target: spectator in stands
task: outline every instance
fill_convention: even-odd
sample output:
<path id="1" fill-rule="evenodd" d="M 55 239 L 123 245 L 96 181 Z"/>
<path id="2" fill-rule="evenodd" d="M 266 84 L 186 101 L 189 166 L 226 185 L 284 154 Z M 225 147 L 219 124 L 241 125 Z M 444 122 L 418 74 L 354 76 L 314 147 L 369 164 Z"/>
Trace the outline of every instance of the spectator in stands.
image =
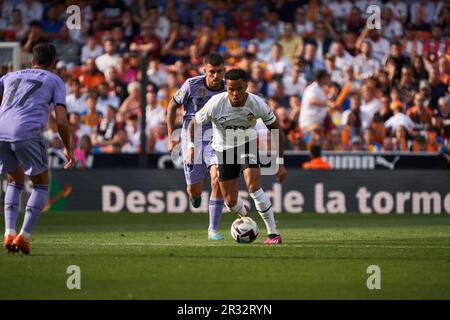
<path id="1" fill-rule="evenodd" d="M 310 131 L 315 125 L 323 126 L 325 119 L 327 116 L 328 107 L 334 107 L 333 103 L 327 99 L 324 89 L 331 84 L 330 78 L 327 72 L 323 70 L 317 72 L 315 81 L 305 89 L 302 99 L 302 103 L 299 120 L 299 124 L 302 131 Z"/>
<path id="2" fill-rule="evenodd" d="M 150 59 L 148 66 L 147 72 L 148 80 L 156 86 L 158 87 L 165 83 L 167 78 L 167 72 L 161 66 L 158 59 Z"/>
<path id="3" fill-rule="evenodd" d="M 38 1 L 32 0 L 23 0 L 18 4 L 16 8 L 21 11 L 24 23 L 29 24 L 34 21 L 37 22 L 41 21 L 43 17 L 44 12 L 44 8 L 43 4 Z"/>
<path id="4" fill-rule="evenodd" d="M 308 38 L 305 42 L 310 43 L 314 45 L 315 48 L 314 53 L 314 58 L 316 58 L 320 61 L 323 61 L 325 54 L 329 52 L 329 49 L 333 40 L 337 40 L 339 40 L 335 38 L 333 39 L 334 33 L 330 33 L 329 26 L 327 31 L 327 24 L 320 21 L 316 21 L 314 27 L 314 32 L 312 36 Z M 305 43 L 305 51 L 308 44 Z"/>
<path id="5" fill-rule="evenodd" d="M 96 58 L 95 60 L 95 64 L 99 71 L 103 73 L 105 73 L 108 68 L 117 66 L 118 64 L 119 57 L 116 52 L 116 48 L 114 42 L 110 39 L 106 39 L 103 43 L 104 53 Z"/>
<path id="6" fill-rule="evenodd" d="M 303 39 L 294 33 L 294 26 L 290 23 L 284 23 L 283 27 L 283 31 L 278 41 L 278 42 L 282 48 L 282 52 L 283 56 L 289 60 L 289 63 L 293 63 L 295 58 L 295 54 L 297 50 L 302 51 L 304 46 Z"/>
<path id="7" fill-rule="evenodd" d="M 248 45 L 248 42 L 239 38 L 237 29 L 233 28 L 227 31 L 227 36 L 218 48 L 218 52 L 222 55 L 227 62 L 232 65 L 238 63 L 245 53 L 246 49 Z"/>
<path id="8" fill-rule="evenodd" d="M 265 61 L 269 59 L 270 58 L 271 48 L 274 43 L 275 43 L 273 39 L 268 38 L 267 35 L 265 28 L 262 25 L 258 25 L 255 30 L 255 38 L 251 39 L 249 43 L 249 45 L 254 44 L 256 45 L 258 50 L 257 57 L 258 60 Z"/>
<path id="9" fill-rule="evenodd" d="M 150 57 L 154 58 L 158 58 L 160 54 L 161 42 L 160 38 L 155 34 L 155 26 L 149 21 L 145 21 L 141 26 L 141 31 L 140 35 L 134 38 L 130 46 L 130 51 L 137 51 L 146 53 Z"/>
<path id="10" fill-rule="evenodd" d="M 331 77 L 331 81 L 337 83 L 342 86 L 345 85 L 345 80 L 343 77 L 343 73 L 342 69 L 337 68 L 336 65 L 336 57 L 335 55 L 331 53 L 327 53 L 324 60 L 326 69 L 328 73 Z"/>
<path id="11" fill-rule="evenodd" d="M 98 86 L 98 94 L 97 99 L 96 110 L 103 115 L 107 106 L 111 106 L 118 110 L 120 105 L 120 101 L 118 97 L 116 96 L 114 92 L 110 93 L 108 84 L 105 81 Z"/>
<path id="12" fill-rule="evenodd" d="M 66 26 L 62 26 L 56 38 L 53 42 L 57 52 L 57 60 L 65 62 L 69 69 L 73 68 L 74 66 L 79 65 L 80 59 L 80 46 L 76 41 L 72 41 L 69 37 L 69 31 Z"/>
<path id="13" fill-rule="evenodd" d="M 100 151 L 100 147 L 109 146 L 114 144 L 113 138 L 117 132 L 121 129 L 121 127 L 116 120 L 116 110 L 112 107 L 108 106 L 106 109 L 104 116 L 98 124 L 96 128 L 91 136 L 92 143 L 94 147 L 98 147 L 93 150 Z"/>
<path id="14" fill-rule="evenodd" d="M 411 23 L 419 30 L 430 30 L 430 25 L 435 14 L 434 4 L 425 0 L 419 0 L 415 2 L 410 6 L 410 15 Z"/>
<path id="15" fill-rule="evenodd" d="M 380 62 L 372 57 L 372 47 L 370 41 L 364 41 L 361 46 L 361 54 L 355 57 L 354 62 L 355 79 L 362 80 L 367 79 L 371 77 L 380 69 Z"/>
<path id="16" fill-rule="evenodd" d="M 256 27 L 258 25 L 258 21 L 256 17 L 252 13 L 250 9 L 244 7 L 236 19 L 235 25 L 238 31 L 239 37 L 244 40 L 249 41 L 255 37 Z M 228 23 L 228 29 L 230 22 L 227 23 L 227 20 L 232 20 L 227 17 L 223 23 L 225 27 Z M 216 16 L 215 20 L 218 21 L 217 12 L 214 12 L 215 16 Z M 226 1 L 222 1 L 222 3 L 224 2 Z"/>
<path id="17" fill-rule="evenodd" d="M 278 40 L 283 30 L 284 23 L 283 22 L 279 20 L 279 14 L 274 10 L 269 10 L 266 15 L 266 19 L 262 20 L 264 21 L 261 25 L 265 28 L 267 35 L 268 38 L 274 41 Z"/>
<path id="18" fill-rule="evenodd" d="M 121 0 L 108 0 L 103 3 L 99 3 L 96 9 L 97 17 L 96 16 L 95 27 L 97 29 L 106 30 L 110 30 L 116 26 L 120 26 L 121 20 L 122 15 L 126 8 L 124 4 Z"/>
<path id="19" fill-rule="evenodd" d="M 361 109 L 361 97 L 360 95 L 355 93 L 350 96 L 350 108 L 346 110 L 342 113 L 342 115 L 340 123 L 344 125 L 348 123 L 349 116 L 352 112 L 358 114 L 359 120 L 360 118 L 361 126 L 362 128 L 366 128 L 370 126 L 373 116 L 373 115 Z"/>
<path id="20" fill-rule="evenodd" d="M 361 89 L 361 94 L 363 99 L 362 102 L 361 106 L 361 110 L 370 114 L 373 116 L 374 114 L 380 110 L 380 101 L 375 96 L 375 88 L 369 85 L 364 85 Z"/>
<path id="21" fill-rule="evenodd" d="M 82 114 L 81 119 L 84 125 L 89 126 L 93 131 L 95 127 L 96 128 L 101 119 L 101 117 L 100 113 L 96 110 L 97 99 L 95 95 L 96 94 L 89 94 L 86 98 L 85 104 L 86 102 L 87 112 L 84 114 Z"/>
<path id="22" fill-rule="evenodd" d="M 79 80 L 83 87 L 89 90 L 97 88 L 101 83 L 105 81 L 105 78 L 102 72 L 99 71 L 96 66 L 95 62 L 93 58 L 88 58 L 81 68 L 81 72 L 79 78 Z M 118 65 L 114 65 L 114 67 L 116 66 Z"/>
<path id="23" fill-rule="evenodd" d="M 375 29 L 368 30 L 367 25 L 358 38 L 356 44 L 357 47 L 360 48 L 365 39 L 370 43 L 372 50 L 372 54 L 373 58 L 377 60 L 378 62 L 383 63 L 386 57 L 389 55 L 390 45 L 389 41 L 382 36 L 379 30 Z"/>
<path id="24" fill-rule="evenodd" d="M 128 46 L 130 45 L 135 35 L 139 33 L 139 24 L 140 19 L 138 16 L 134 16 L 132 12 L 129 10 L 125 9 L 122 15 L 119 29 L 122 30 L 123 35 L 123 39 L 127 45 Z M 119 50 L 120 52 L 120 47 Z"/>
<path id="25" fill-rule="evenodd" d="M 48 41 L 48 39 L 44 37 L 40 23 L 36 21 L 32 21 L 29 25 L 28 32 L 23 38 L 21 42 L 22 46 L 22 50 L 25 52 L 30 53 L 32 52 L 32 48 L 38 43 L 41 42 Z"/>
<path id="26" fill-rule="evenodd" d="M 309 38 L 312 34 L 314 30 L 314 27 L 311 21 L 307 20 L 306 13 L 304 7 L 298 7 L 295 12 L 295 18 L 294 29 L 297 34 L 302 38 Z"/>
<path id="27" fill-rule="evenodd" d="M 167 41 L 162 46 L 161 51 L 161 55 L 165 57 L 163 61 L 167 64 L 174 64 L 178 60 L 187 58 L 189 55 L 189 47 L 192 42 L 190 33 L 191 31 L 189 27 L 185 25 L 181 25 L 176 21 L 171 22 L 171 30 Z"/>
<path id="28" fill-rule="evenodd" d="M 58 132 L 58 127 L 56 121 L 56 119 L 52 116 L 50 116 L 49 119 L 47 126 L 47 129 L 44 131 L 43 136 L 45 142 L 48 147 L 54 149 L 62 150 L 64 149 L 64 145 L 60 136 Z"/>
<path id="29" fill-rule="evenodd" d="M 306 80 L 309 81 L 314 80 L 314 76 L 319 70 L 323 70 L 326 68 L 323 62 L 322 57 L 321 59 L 317 58 L 317 48 L 315 44 L 313 43 L 306 43 L 302 62 L 304 67 L 304 71 Z"/>
<path id="30" fill-rule="evenodd" d="M 86 102 L 86 93 L 82 93 L 81 90 L 81 85 L 79 81 L 78 80 L 74 80 L 70 86 L 70 94 L 68 95 L 66 99 L 67 109 L 68 113 L 73 113 L 75 112 L 81 114 L 86 112 L 87 111 Z"/>
<path id="31" fill-rule="evenodd" d="M 295 65 L 290 68 L 290 72 L 287 74 L 283 76 L 282 83 L 284 90 L 286 96 L 302 96 L 302 95 L 307 84 L 305 79 L 302 76 L 301 68 Z"/>
<path id="32" fill-rule="evenodd" d="M 397 127 L 401 127 L 405 129 L 405 134 L 406 132 L 410 132 L 412 131 L 414 127 L 414 123 L 413 122 L 408 116 L 403 113 L 405 107 L 403 103 L 399 101 L 393 101 L 391 104 L 391 109 L 393 110 L 394 114 L 390 119 L 385 122 L 385 127 L 392 132 L 396 132 L 394 131 L 397 130 Z"/>
<path id="33" fill-rule="evenodd" d="M 330 170 L 331 166 L 327 161 L 322 158 L 321 153 L 321 146 L 319 145 L 312 145 L 310 149 L 310 156 L 311 160 L 309 162 L 303 163 L 302 168 L 305 170 Z"/>
<path id="34" fill-rule="evenodd" d="M 432 110 L 425 106 L 425 99 L 422 93 L 416 93 L 414 97 L 414 105 L 408 109 L 406 113 L 409 118 L 414 122 L 414 126 L 415 130 L 425 130 L 426 125 L 430 124 L 432 116 Z"/>
<path id="35" fill-rule="evenodd" d="M 91 127 L 90 127 L 82 123 L 81 117 L 79 113 L 74 112 L 69 114 L 69 124 L 71 129 L 73 141 L 72 140 L 72 145 L 78 147 L 82 136 L 87 135 L 91 135 L 92 131 Z"/>
<path id="36" fill-rule="evenodd" d="M 82 47 L 81 52 L 81 63 L 85 63 L 88 58 L 96 59 L 99 56 L 103 54 L 103 47 L 96 43 L 96 39 L 95 36 L 91 35 L 87 38 L 87 43 Z"/>
<path id="37" fill-rule="evenodd" d="M 323 149 L 327 151 L 344 151 L 344 148 L 342 144 L 341 134 L 339 130 L 335 128 L 330 131 L 324 143 Z"/>
<path id="38" fill-rule="evenodd" d="M 363 148 L 364 151 L 372 152 L 376 152 L 381 151 L 381 147 L 374 139 L 374 132 L 372 128 L 369 127 L 364 129 L 363 134 L 364 145 Z"/>
<path id="39" fill-rule="evenodd" d="M 346 51 L 342 42 L 336 41 L 331 44 L 330 51 L 335 57 L 335 62 L 336 68 L 343 70 L 343 68 L 347 65 L 352 65 L 353 63 L 354 58 Z"/>
<path id="40" fill-rule="evenodd" d="M 55 40 L 60 37 L 59 34 L 63 25 L 63 24 L 58 18 L 57 6 L 55 5 L 50 5 L 47 9 L 45 14 L 46 18 L 42 20 L 41 24 L 42 30 L 45 35 L 45 37 L 51 41 Z"/>
<path id="41" fill-rule="evenodd" d="M 388 97 L 384 96 L 383 95 L 380 99 L 380 110 L 374 114 L 374 118 L 377 114 L 383 121 L 383 123 L 393 116 L 393 112 L 390 107 L 390 101 Z"/>
<path id="42" fill-rule="evenodd" d="M 429 76 L 430 100 L 429 107 L 433 109 L 434 110 L 438 108 L 438 102 L 439 98 L 445 96 L 448 90 L 448 86 L 446 85 L 440 80 L 438 68 L 434 67 L 429 70 Z"/>
<path id="43" fill-rule="evenodd" d="M 29 28 L 27 24 L 23 22 L 21 10 L 17 9 L 12 9 L 12 18 L 10 23 L 5 23 L 4 29 L 0 27 L 0 30 L 3 29 L 3 36 L 5 41 L 15 41 L 22 42 L 26 36 Z"/>
<path id="44" fill-rule="evenodd" d="M 129 95 L 128 96 L 124 101 L 120 107 L 119 112 L 125 119 L 129 117 L 134 114 L 136 114 L 140 119 L 141 115 L 140 94 L 141 87 L 140 89 L 140 84 L 137 82 L 133 82 L 128 85 L 127 90 Z"/>
<path id="45" fill-rule="evenodd" d="M 164 108 L 160 106 L 157 102 L 157 95 L 155 91 L 151 90 L 149 90 L 146 95 L 147 106 L 146 109 L 146 116 L 147 132 L 152 129 L 157 127 L 161 122 L 165 120 L 165 117 L 166 113 Z M 181 110 L 180 107 L 179 110 Z"/>
<path id="46" fill-rule="evenodd" d="M 168 143 L 167 128 L 166 123 L 165 121 L 161 121 L 158 126 L 151 129 L 150 132 L 148 140 L 148 149 L 147 151 L 151 153 L 167 153 Z"/>
<path id="47" fill-rule="evenodd" d="M 403 34 L 403 28 L 401 22 L 397 20 L 393 12 L 389 7 L 385 6 L 382 13 L 381 18 L 382 16 L 382 24 L 383 36 L 387 39 L 391 41 L 396 41 L 400 40 Z"/>

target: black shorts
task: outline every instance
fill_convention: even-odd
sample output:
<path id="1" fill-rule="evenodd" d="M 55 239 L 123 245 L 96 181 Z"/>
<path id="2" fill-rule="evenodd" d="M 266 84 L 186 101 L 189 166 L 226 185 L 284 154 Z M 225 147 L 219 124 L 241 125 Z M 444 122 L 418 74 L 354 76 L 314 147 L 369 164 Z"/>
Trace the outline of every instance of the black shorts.
<path id="1" fill-rule="evenodd" d="M 246 143 L 246 144 L 230 149 L 223 151 L 217 151 L 216 149 L 216 154 L 218 162 L 219 176 L 219 181 L 224 181 L 238 178 L 241 171 L 247 168 L 260 168 L 259 157 L 257 148 L 256 143 Z"/>

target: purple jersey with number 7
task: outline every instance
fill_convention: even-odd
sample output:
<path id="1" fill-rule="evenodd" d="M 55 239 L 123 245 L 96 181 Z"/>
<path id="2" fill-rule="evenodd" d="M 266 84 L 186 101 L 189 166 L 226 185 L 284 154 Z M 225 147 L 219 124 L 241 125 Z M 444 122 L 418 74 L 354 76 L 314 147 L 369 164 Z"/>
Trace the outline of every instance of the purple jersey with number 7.
<path id="1" fill-rule="evenodd" d="M 0 108 L 0 141 L 5 141 L 10 142 L 21 141 L 40 137 L 41 133 L 47 122 L 49 117 L 49 106 L 66 105 L 65 100 L 66 96 L 65 89 L 65 84 L 59 76 L 49 71 L 40 69 L 27 69 L 9 73 L 0 79 L 0 94 L 2 101 Z"/>

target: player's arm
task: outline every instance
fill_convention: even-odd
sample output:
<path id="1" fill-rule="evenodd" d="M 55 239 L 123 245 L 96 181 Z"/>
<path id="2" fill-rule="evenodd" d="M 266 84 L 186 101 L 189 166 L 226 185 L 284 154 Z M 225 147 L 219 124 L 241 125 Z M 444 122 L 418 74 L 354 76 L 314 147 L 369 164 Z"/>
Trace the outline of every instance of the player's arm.
<path id="1" fill-rule="evenodd" d="M 168 151 L 171 152 L 175 146 L 179 143 L 179 138 L 176 140 L 173 139 L 172 135 L 175 128 L 175 124 L 177 109 L 182 105 L 180 105 L 172 98 L 169 103 L 167 110 L 167 117 L 166 117 L 168 133 Z"/>
<path id="2" fill-rule="evenodd" d="M 212 114 L 213 100 L 215 99 L 211 98 L 200 111 L 196 112 L 195 116 L 190 122 L 188 126 L 188 139 L 186 159 L 186 163 L 189 165 L 193 165 L 194 159 L 194 151 L 195 143 L 194 145 L 195 135 L 195 131 L 200 129 L 201 125 L 206 124 L 211 122 L 212 118 Z"/>
<path id="3" fill-rule="evenodd" d="M 73 167 L 74 163 L 73 151 L 72 150 L 70 129 L 67 116 L 66 107 L 62 105 L 57 105 L 55 108 L 55 114 L 58 131 L 61 138 L 65 147 L 64 151 L 65 157 L 66 155 L 67 162 L 64 166 L 65 170 L 70 168 Z"/>
<path id="4" fill-rule="evenodd" d="M 176 145 L 180 142 L 179 136 L 174 138 L 173 134 L 175 127 L 175 123 L 177 110 L 180 106 L 184 105 L 188 102 L 190 95 L 190 88 L 189 81 L 188 79 L 174 95 L 170 101 L 167 110 L 167 117 L 168 139 L 168 148 L 170 153 Z"/>
<path id="5" fill-rule="evenodd" d="M 277 130 L 278 134 L 278 139 L 279 137 L 276 147 L 277 152 L 278 150 L 278 156 L 276 160 L 278 167 L 279 165 L 278 170 L 276 176 L 276 178 L 277 182 L 281 183 L 285 180 L 287 173 L 287 172 L 284 165 L 284 158 L 285 140 L 285 136 L 284 132 L 280 128 L 277 121 L 276 121 L 266 127 L 271 131 L 272 134 L 272 130 Z"/>
<path id="6" fill-rule="evenodd" d="M 55 86 L 51 102 L 53 102 L 55 106 L 55 115 L 58 131 L 64 145 L 64 152 L 67 162 L 64 166 L 65 170 L 73 167 L 74 163 L 74 158 L 71 143 L 71 136 L 67 113 L 65 96 L 66 98 L 65 85 L 61 78 L 58 77 Z"/>

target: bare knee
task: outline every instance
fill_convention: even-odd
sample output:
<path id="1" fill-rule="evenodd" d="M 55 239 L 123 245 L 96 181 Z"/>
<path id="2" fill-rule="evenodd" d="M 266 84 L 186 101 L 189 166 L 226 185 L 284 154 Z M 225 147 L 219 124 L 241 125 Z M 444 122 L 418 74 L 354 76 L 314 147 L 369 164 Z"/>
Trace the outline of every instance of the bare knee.
<path id="1" fill-rule="evenodd" d="M 201 197 L 202 191 L 202 187 L 195 184 L 193 185 L 188 185 L 187 188 L 188 195 L 193 199 L 196 198 Z"/>
<path id="2" fill-rule="evenodd" d="M 236 206 L 237 202 L 237 199 L 235 199 L 231 197 L 224 197 L 224 202 L 226 206 L 230 208 Z"/>
<path id="3" fill-rule="evenodd" d="M 249 193 L 255 193 L 257 191 L 261 188 L 259 183 L 250 183 L 247 188 Z"/>
<path id="4" fill-rule="evenodd" d="M 30 177 L 33 183 L 33 185 L 48 185 L 49 183 L 49 178 L 48 171 L 45 171 L 37 175 L 33 176 Z"/>

